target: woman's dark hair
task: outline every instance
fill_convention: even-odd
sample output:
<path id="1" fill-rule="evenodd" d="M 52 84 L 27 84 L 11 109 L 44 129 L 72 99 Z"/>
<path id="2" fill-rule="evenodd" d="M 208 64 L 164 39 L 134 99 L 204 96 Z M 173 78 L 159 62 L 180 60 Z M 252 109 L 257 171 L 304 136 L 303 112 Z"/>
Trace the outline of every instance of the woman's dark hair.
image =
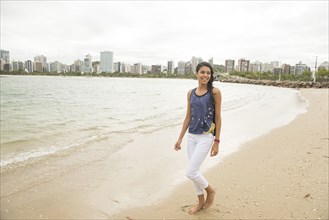
<path id="1" fill-rule="evenodd" d="M 209 68 L 211 72 L 211 76 L 209 82 L 208 80 L 207 87 L 208 91 L 211 91 L 211 95 L 212 93 L 213 86 L 214 76 L 213 77 L 214 73 L 213 68 L 211 64 L 207 62 L 202 62 L 198 64 L 196 68 L 196 72 L 198 72 L 202 66 L 203 68 L 204 66 Z"/>

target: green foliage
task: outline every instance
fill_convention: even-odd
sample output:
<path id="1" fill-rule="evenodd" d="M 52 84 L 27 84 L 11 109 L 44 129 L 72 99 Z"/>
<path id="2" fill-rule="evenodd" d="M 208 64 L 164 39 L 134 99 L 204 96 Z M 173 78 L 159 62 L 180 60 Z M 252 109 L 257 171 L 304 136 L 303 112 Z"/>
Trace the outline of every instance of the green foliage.
<path id="1" fill-rule="evenodd" d="M 311 71 L 304 71 L 302 74 L 300 79 L 302 80 L 300 81 L 312 81 L 313 79 L 312 75 L 313 75 Z"/>
<path id="2" fill-rule="evenodd" d="M 232 75 L 237 76 L 249 79 L 260 80 L 278 80 L 279 78 L 279 76 L 270 72 L 271 71 L 263 72 L 248 72 L 250 71 L 244 72 L 239 72 L 235 71 L 229 74 Z"/>
<path id="3" fill-rule="evenodd" d="M 316 81 L 324 82 L 328 82 L 329 80 L 329 70 L 327 70 L 324 68 L 319 68 L 317 73 L 316 74 Z"/>
<path id="4" fill-rule="evenodd" d="M 23 71 L 13 71 L 9 72 L 5 71 L 0 71 L 0 75 L 39 75 L 60 76 L 74 76 L 95 77 L 104 77 L 135 78 L 169 78 L 190 79 L 195 79 L 195 75 L 191 73 L 192 74 L 170 74 L 162 73 L 158 74 L 154 73 L 143 74 L 123 73 L 113 72 L 115 73 L 89 73 L 73 72 L 59 73 L 53 72 L 41 73 L 39 72 L 27 73 Z"/>
<path id="5" fill-rule="evenodd" d="M 269 71 L 265 72 L 239 72 L 235 71 L 229 74 L 232 76 L 238 76 L 244 78 L 258 80 L 279 80 L 279 77 L 281 80 L 292 81 L 303 81 L 308 82 L 313 81 L 313 73 L 310 71 L 304 71 L 301 75 L 291 74 L 273 74 L 273 73 Z M 316 81 L 323 82 L 328 82 L 329 80 L 329 71 L 324 68 L 320 68 L 316 74 Z"/>
<path id="6" fill-rule="evenodd" d="M 176 74 L 178 73 L 172 74 L 162 73 L 158 74 L 154 73 L 143 74 L 121 73 L 116 72 L 112 73 L 91 73 L 71 72 L 63 73 L 51 72 L 43 73 L 37 72 L 27 73 L 23 71 L 13 71 L 9 72 L 1 70 L 0 75 L 38 75 L 61 76 L 74 76 L 97 77 L 116 77 L 123 78 L 121 77 L 128 78 L 166 78 L 189 79 L 195 79 L 195 74 L 192 73 L 188 74 Z M 313 73 L 310 71 L 304 71 L 301 75 L 291 74 L 274 74 L 270 71 L 264 72 L 240 72 L 234 71 L 229 74 L 232 76 L 236 76 L 249 79 L 258 80 L 271 80 L 275 81 L 280 79 L 290 81 L 304 81 L 306 82 L 313 81 Z M 329 82 L 329 71 L 324 68 L 320 68 L 316 74 L 316 81 L 321 82 Z"/>

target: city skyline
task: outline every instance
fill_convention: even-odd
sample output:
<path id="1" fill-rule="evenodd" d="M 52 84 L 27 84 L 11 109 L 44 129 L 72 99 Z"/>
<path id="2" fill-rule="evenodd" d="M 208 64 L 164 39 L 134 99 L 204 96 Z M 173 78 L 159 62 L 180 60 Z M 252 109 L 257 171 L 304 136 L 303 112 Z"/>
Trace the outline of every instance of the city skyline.
<path id="1" fill-rule="evenodd" d="M 203 61 L 207 61 L 213 65 L 217 65 L 218 71 L 221 72 L 231 72 L 233 71 L 244 72 L 248 71 L 253 72 L 265 72 L 270 71 L 274 73 L 280 73 L 277 71 L 281 71 L 286 74 L 301 74 L 305 69 L 314 72 L 315 67 L 323 67 L 329 70 L 328 61 L 318 62 L 314 67 L 314 69 L 301 61 L 294 64 L 287 63 L 280 61 L 263 62 L 258 60 L 254 61 L 243 58 L 237 60 L 231 59 L 226 59 L 224 64 L 222 63 L 218 64 L 213 62 L 213 57 L 206 60 L 201 57 L 192 56 L 190 60 L 175 62 L 171 60 L 167 60 L 167 65 L 156 64 L 146 65 L 141 62 L 131 64 L 118 61 L 114 63 L 114 53 L 111 51 L 101 51 L 100 54 L 101 60 L 96 60 L 88 53 L 82 60 L 77 58 L 73 63 L 69 64 L 62 63 L 61 61 L 47 61 L 47 56 L 42 55 L 38 55 L 31 59 L 24 61 L 14 60 L 10 60 L 10 52 L 2 49 L 0 58 L 1 70 L 10 71 L 16 71 L 18 70 L 30 72 L 63 72 L 108 73 L 112 73 L 117 72 L 145 74 L 149 71 L 153 73 L 159 73 L 164 70 L 171 74 L 175 72 L 181 74 L 192 73 L 195 69 L 197 64 Z M 3 67 L 6 63 L 11 65 L 8 67 Z"/>
<path id="2" fill-rule="evenodd" d="M 261 58 L 253 60 L 247 57 L 241 57 L 241 56 L 236 59 L 228 57 L 220 63 L 214 62 L 212 63 L 214 64 L 221 65 L 225 65 L 226 61 L 229 60 L 235 60 L 237 61 L 241 59 L 245 59 L 250 61 L 251 62 L 259 62 L 264 63 L 279 62 L 280 65 L 285 64 L 294 65 L 300 63 L 306 64 L 307 66 L 311 68 L 315 68 L 315 64 L 319 65 L 320 64 L 324 62 L 328 62 L 328 58 L 327 60 L 323 59 L 319 59 L 319 57 L 314 55 L 314 59 L 310 66 L 309 64 L 308 64 L 301 59 L 296 58 L 297 62 L 293 63 L 286 62 L 281 60 L 275 60 L 265 61 Z M 175 68 L 179 62 L 192 62 L 193 57 L 194 58 L 198 58 L 208 62 L 208 59 L 214 59 L 214 57 L 202 58 L 204 57 L 190 55 L 190 58 L 189 58 L 185 60 L 181 59 L 177 61 L 172 60 L 174 59 L 164 60 L 163 61 L 156 63 L 146 63 L 142 61 L 144 60 L 137 60 L 133 62 L 125 62 L 121 60 L 116 60 L 115 57 L 114 52 L 109 50 L 104 50 L 97 53 L 101 54 L 105 52 L 109 52 L 112 53 L 111 58 L 113 60 L 113 64 L 118 62 L 133 65 L 136 63 L 141 63 L 146 66 L 158 65 L 167 66 L 168 62 L 170 61 L 174 62 Z M 10 54 L 10 62 L 16 61 L 19 62 L 23 62 L 31 60 L 32 62 L 37 57 L 43 56 L 47 57 L 48 62 L 46 63 L 59 62 L 65 65 L 71 65 L 75 63 L 77 61 L 81 61 L 83 62 L 86 57 L 87 56 L 91 56 L 90 58 L 92 62 L 101 62 L 101 55 L 95 56 L 90 55 L 91 53 L 88 53 L 79 57 L 78 57 L 71 62 L 70 63 L 66 63 L 60 60 L 49 60 L 47 55 L 43 54 L 37 54 L 32 57 L 25 59 L 21 60 L 13 58 Z M 2 48 L 1 49 L 1 50 L 8 51 L 10 51 Z M 193 66 L 196 67 L 195 63 Z M 106 72 L 110 72 L 108 71 L 103 71 Z M 113 69 L 113 65 L 111 68 Z"/>
<path id="3" fill-rule="evenodd" d="M 243 58 L 265 62 L 276 60 L 292 64 L 301 61 L 311 67 L 313 66 L 317 55 L 319 62 L 328 60 L 328 1 L 277 1 L 273 2 L 261 1 L 163 1 L 96 1 L 91 4 L 85 1 L 33 1 L 29 2 L 19 1 L 1 1 L 1 48 L 11 51 L 11 57 L 17 60 L 25 60 L 40 54 L 46 55 L 49 61 L 60 61 L 66 64 L 72 63 L 77 59 L 83 59 L 85 55 L 90 54 L 96 60 L 100 60 L 99 51 L 109 50 L 115 53 L 115 60 L 132 64 L 138 62 L 148 65 L 157 64 L 165 65 L 169 59 L 177 63 L 182 60 L 188 60 L 195 54 L 205 59 L 214 58 L 214 63 L 223 64 L 227 58 L 236 60 Z"/>
<path id="4" fill-rule="evenodd" d="M 116 60 L 114 54 L 114 52 L 109 50 L 99 51 L 100 56 L 92 56 L 88 53 L 79 57 L 78 57 L 71 62 L 69 63 L 65 63 L 60 60 L 49 60 L 47 57 L 48 62 L 46 63 L 56 62 L 60 62 L 61 64 L 68 65 L 74 64 L 75 62 L 79 60 L 83 62 L 86 57 L 87 56 L 91 56 L 92 63 L 93 62 L 101 62 L 102 58 L 101 60 L 102 53 L 107 52 L 111 53 L 111 60 L 112 58 L 114 64 L 118 62 L 133 65 L 136 63 L 141 63 L 146 66 L 157 65 L 167 66 L 168 62 L 171 61 L 177 66 L 178 63 L 183 61 L 184 62 L 192 62 L 193 57 L 194 58 L 198 58 L 203 60 L 204 61 L 208 61 L 208 59 L 212 59 L 212 61 L 214 57 L 205 58 L 198 56 L 190 56 L 190 58 L 186 60 L 180 59 L 182 60 L 174 61 L 171 59 L 157 63 L 146 64 L 141 60 L 137 60 L 131 63 L 122 61 L 123 60 Z M 299 63 L 303 63 L 310 67 L 315 67 L 315 62 L 317 62 L 317 66 L 320 63 L 326 62 L 329 60 L 319 60 L 319 56 L 315 56 L 314 58 L 313 65 L 308 65 L 301 59 L 295 58 L 299 61 L 295 63 L 290 63 L 280 60 L 271 60 L 267 62 L 264 61 L 260 58 L 255 60 L 252 60 L 247 57 L 240 57 L 236 59 L 230 58 L 226 58 L 220 63 L 211 62 L 218 65 L 225 65 L 226 61 L 229 60 L 233 60 L 246 59 L 250 61 L 251 62 L 259 62 L 264 63 L 279 62 L 281 66 L 281 64 L 289 64 L 293 65 Z M 43 56 L 48 57 L 49 56 L 42 54 L 38 54 L 40 55 L 34 55 L 31 59 L 31 57 L 23 60 L 13 59 L 11 55 L 10 56 L 10 62 L 14 61 L 18 61 L 24 62 L 30 60 L 32 61 L 37 57 Z M 1 50 L 5 51 L 9 51 L 2 48 L 1 49 Z M 196 67 L 195 63 L 193 66 Z M 107 72 L 109 71 L 105 71 L 103 72 Z"/>

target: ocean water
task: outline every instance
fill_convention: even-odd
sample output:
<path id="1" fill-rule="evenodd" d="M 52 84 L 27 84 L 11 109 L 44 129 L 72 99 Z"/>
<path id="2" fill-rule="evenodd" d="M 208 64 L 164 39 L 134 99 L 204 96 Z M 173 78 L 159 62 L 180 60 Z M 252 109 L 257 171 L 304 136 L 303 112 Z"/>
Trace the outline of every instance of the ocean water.
<path id="1" fill-rule="evenodd" d="M 101 147 L 106 145 L 113 153 L 125 147 L 128 143 L 132 142 L 136 134 L 145 135 L 166 128 L 181 126 L 186 110 L 186 96 L 188 90 L 197 86 L 197 80 L 167 79 L 102 78 L 31 76 L 6 76 L 1 78 L 1 168 L 8 167 L 46 157 L 65 150 L 77 148 L 81 149 L 93 146 Z M 306 111 L 307 102 L 299 96 L 298 90 L 282 88 L 214 82 L 214 86 L 219 87 L 223 95 L 222 112 L 223 123 L 221 139 L 223 145 L 228 146 L 222 151 L 223 157 L 237 150 L 245 142 L 255 138 L 293 120 L 297 115 Z"/>

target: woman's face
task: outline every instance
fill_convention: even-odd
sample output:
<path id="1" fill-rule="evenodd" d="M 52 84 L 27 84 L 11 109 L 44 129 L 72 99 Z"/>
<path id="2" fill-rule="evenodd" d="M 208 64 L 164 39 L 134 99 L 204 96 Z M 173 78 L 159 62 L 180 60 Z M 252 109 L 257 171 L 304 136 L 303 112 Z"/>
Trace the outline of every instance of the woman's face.
<path id="1" fill-rule="evenodd" d="M 202 66 L 196 74 L 197 79 L 200 84 L 203 84 L 201 85 L 207 84 L 211 77 L 211 71 L 209 67 L 203 66 Z"/>

